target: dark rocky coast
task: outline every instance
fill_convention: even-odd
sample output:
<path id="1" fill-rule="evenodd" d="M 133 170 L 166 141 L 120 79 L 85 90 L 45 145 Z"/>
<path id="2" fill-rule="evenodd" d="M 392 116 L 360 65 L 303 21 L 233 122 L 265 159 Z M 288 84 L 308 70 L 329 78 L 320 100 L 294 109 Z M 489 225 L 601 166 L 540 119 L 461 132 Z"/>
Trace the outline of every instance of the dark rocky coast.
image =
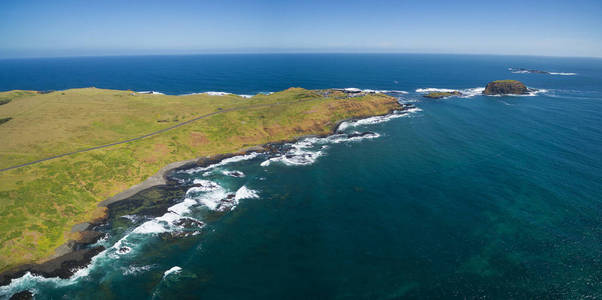
<path id="1" fill-rule="evenodd" d="M 105 236 L 108 227 L 119 226 L 129 226 L 123 215 L 140 215 L 150 217 L 158 217 L 167 212 L 169 207 L 173 205 L 185 195 L 187 189 L 195 185 L 183 186 L 170 178 L 170 174 L 179 170 L 197 167 L 207 167 L 220 162 L 225 159 L 254 152 L 260 152 L 270 154 L 282 154 L 286 152 L 288 144 L 309 136 L 303 136 L 294 140 L 271 143 L 246 148 L 239 152 L 203 157 L 170 164 L 143 182 L 108 199 L 99 203 L 99 207 L 107 207 L 106 217 L 75 225 L 71 231 L 79 233 L 79 238 L 72 240 L 58 248 L 54 258 L 42 263 L 22 265 L 0 274 L 0 286 L 9 285 L 12 279 L 20 278 L 28 272 L 48 278 L 55 277 L 66 279 L 70 278 L 77 270 L 87 266 L 93 257 L 105 250 L 104 246 L 93 246 L 99 239 Z M 174 232 L 169 238 L 190 236 L 190 232 L 196 232 L 206 224 L 200 221 L 191 219 L 182 221 L 185 228 L 193 230 L 189 232 Z M 322 135 L 310 135 L 314 137 L 325 137 L 338 132 L 339 125 L 346 121 L 358 120 L 362 118 L 355 118 L 338 122 L 330 133 Z M 375 135 L 373 132 L 347 133 L 347 138 L 361 137 Z M 399 104 L 398 112 L 413 108 L 413 104 Z M 22 291 L 12 296 L 19 297 L 25 297 L 32 294 L 28 291 Z M 223 199 L 224 205 L 233 201 L 233 194 Z"/>

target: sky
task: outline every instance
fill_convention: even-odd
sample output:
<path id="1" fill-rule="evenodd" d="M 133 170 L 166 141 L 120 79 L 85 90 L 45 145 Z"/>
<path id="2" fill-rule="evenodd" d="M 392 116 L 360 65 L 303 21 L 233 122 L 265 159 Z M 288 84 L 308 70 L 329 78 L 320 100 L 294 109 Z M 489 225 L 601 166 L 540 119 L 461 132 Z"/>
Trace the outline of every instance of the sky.
<path id="1" fill-rule="evenodd" d="M 72 56 L 224 53 L 366 52 L 499 54 L 602 57 L 602 0 L 538 1 L 523 0 L 483 1 L 441 0 L 437 1 L 360 1 L 316 0 L 244 1 L 216 0 L 207 1 L 105 0 L 99 1 L 43 0 L 0 0 L 0 58 Z"/>

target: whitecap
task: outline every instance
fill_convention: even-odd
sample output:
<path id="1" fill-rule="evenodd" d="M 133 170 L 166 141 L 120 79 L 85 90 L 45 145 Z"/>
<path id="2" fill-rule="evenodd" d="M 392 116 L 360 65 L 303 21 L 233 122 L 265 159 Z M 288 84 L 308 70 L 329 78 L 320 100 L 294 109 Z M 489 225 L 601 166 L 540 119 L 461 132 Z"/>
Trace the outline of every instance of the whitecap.
<path id="1" fill-rule="evenodd" d="M 474 87 L 476 88 L 458 89 L 436 88 L 422 88 L 416 89 L 417 94 L 418 93 L 422 93 L 441 92 L 459 92 L 463 95 L 457 96 L 449 96 L 452 97 L 467 98 L 482 94 L 482 92 L 486 89 L 483 87 Z"/>
<path id="2" fill-rule="evenodd" d="M 187 213 L 190 213 L 190 207 L 191 207 L 197 204 L 197 202 L 192 199 L 186 198 L 181 202 L 176 204 L 170 207 L 169 207 L 168 211 L 176 214 L 181 216 Z"/>
<path id="3" fill-rule="evenodd" d="M 526 94 L 513 94 L 493 95 L 488 95 L 486 96 L 495 97 L 503 97 L 507 96 L 514 97 L 527 97 L 536 96 L 539 94 L 546 93 L 549 91 L 546 89 L 529 89 L 528 93 Z"/>
<path id="4" fill-rule="evenodd" d="M 208 180 L 198 179 L 194 179 L 193 184 L 198 185 L 189 189 L 188 188 L 187 194 L 190 192 L 203 192 L 215 190 L 221 187 L 220 186 L 220 185 L 212 181 Z"/>
<path id="5" fill-rule="evenodd" d="M 231 171 L 225 170 L 221 173 L 227 176 L 234 177 L 239 177 L 237 178 L 245 177 L 245 174 L 243 172 L 235 170 Z"/>
<path id="6" fill-rule="evenodd" d="M 132 232 L 132 233 L 145 234 L 153 234 L 160 233 L 168 231 L 167 230 L 163 225 L 156 220 L 150 220 L 135 228 Z"/>
<path id="7" fill-rule="evenodd" d="M 348 93 L 366 93 L 371 94 L 380 93 L 401 94 L 407 94 L 408 92 L 400 90 L 383 90 L 367 89 L 363 89 L 352 87 L 348 87 L 350 88 L 334 88 L 334 90 L 342 91 Z"/>
<path id="8" fill-rule="evenodd" d="M 216 188 L 197 195 L 193 194 L 188 194 L 193 191 L 189 190 L 187 193 L 187 197 L 191 197 L 193 199 L 197 202 L 205 206 L 211 210 L 216 210 L 220 204 L 220 200 L 227 198 L 228 192 L 220 186 Z"/>
<path id="9" fill-rule="evenodd" d="M 199 167 L 181 171 L 182 172 L 190 174 L 207 171 L 216 167 L 223 166 L 232 163 L 247 160 L 253 159 L 259 155 L 259 153 L 255 152 L 253 152 L 248 154 L 235 156 L 228 158 L 226 158 L 215 164 L 210 165 L 205 167 Z"/>
<path id="10" fill-rule="evenodd" d="M 549 72 L 550 75 L 554 75 L 569 76 L 576 76 L 577 74 L 578 73 L 566 72 Z"/>
<path id="11" fill-rule="evenodd" d="M 245 186 L 243 186 L 237 190 L 235 194 L 235 200 L 238 201 L 242 199 L 248 199 L 255 198 L 259 198 L 258 193 L 257 191 L 250 189 L 249 189 Z"/>
<path id="12" fill-rule="evenodd" d="M 124 271 L 121 273 L 125 276 L 129 275 L 133 275 L 145 272 L 150 270 L 155 266 L 151 265 L 139 266 L 129 265 L 131 266 L 120 268 Z"/>
<path id="13" fill-rule="evenodd" d="M 159 95 L 165 95 L 165 94 L 160 92 L 154 91 L 138 91 L 140 92 L 135 92 L 139 94 L 144 94 Z"/>
<path id="14" fill-rule="evenodd" d="M 175 266 L 169 269 L 170 270 L 165 271 L 163 277 L 165 277 L 172 274 L 176 274 L 181 272 L 182 268 L 178 266 Z"/>
<path id="15" fill-rule="evenodd" d="M 203 93 L 209 95 L 214 96 L 223 96 L 232 94 L 233 93 L 225 92 L 212 91 L 208 91 Z"/>
<path id="16" fill-rule="evenodd" d="M 389 121 L 396 118 L 407 117 L 409 113 L 414 113 L 422 110 L 419 108 L 415 107 L 406 110 L 382 116 L 376 116 L 357 120 L 351 121 L 346 121 L 339 124 L 337 131 L 342 131 L 350 127 L 354 127 L 364 125 L 368 125 L 381 123 Z"/>
<path id="17" fill-rule="evenodd" d="M 459 91 L 455 89 L 435 88 L 420 88 L 415 90 L 418 93 L 422 93 L 439 92 L 450 92 Z"/>
<path id="18" fill-rule="evenodd" d="M 123 218 L 124 218 L 128 220 L 133 223 L 135 223 L 139 218 L 139 216 L 135 215 L 124 215 L 120 217 Z"/>
<path id="19" fill-rule="evenodd" d="M 323 138 L 315 137 L 306 138 L 292 144 L 289 144 L 291 148 L 283 154 L 275 157 L 270 158 L 260 163 L 260 166 L 265 167 L 269 166 L 273 162 L 280 162 L 286 165 L 291 166 L 311 165 L 320 157 L 325 154 L 322 150 L 328 148 L 323 144 L 337 144 L 343 142 L 347 142 L 358 141 L 366 139 L 371 139 L 380 137 L 379 133 L 370 132 L 360 133 L 356 131 L 350 134 L 334 134 Z M 323 145 L 317 150 L 312 149 L 317 145 Z"/>

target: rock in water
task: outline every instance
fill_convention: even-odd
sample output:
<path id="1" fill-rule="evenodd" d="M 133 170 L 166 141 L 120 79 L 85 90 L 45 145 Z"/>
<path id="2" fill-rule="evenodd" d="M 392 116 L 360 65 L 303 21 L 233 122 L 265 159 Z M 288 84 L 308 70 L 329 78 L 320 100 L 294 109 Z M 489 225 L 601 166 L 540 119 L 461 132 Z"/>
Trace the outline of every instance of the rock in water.
<path id="1" fill-rule="evenodd" d="M 12 295 L 9 300 L 24 300 L 33 299 L 33 295 L 30 291 L 26 290 L 25 290 Z"/>
<path id="2" fill-rule="evenodd" d="M 482 94 L 489 95 L 494 95 L 515 94 L 528 94 L 529 90 L 522 82 L 514 80 L 496 80 L 498 81 L 489 82 Z"/>
<path id="3" fill-rule="evenodd" d="M 21 291 L 11 296 L 9 300 L 26 300 L 33 299 L 33 294 L 29 291 Z"/>
<path id="4" fill-rule="evenodd" d="M 423 95 L 423 97 L 428 98 L 435 99 L 439 99 L 454 96 L 460 96 L 464 95 L 460 92 L 458 91 L 452 91 L 450 92 L 431 92 L 427 94 Z"/>

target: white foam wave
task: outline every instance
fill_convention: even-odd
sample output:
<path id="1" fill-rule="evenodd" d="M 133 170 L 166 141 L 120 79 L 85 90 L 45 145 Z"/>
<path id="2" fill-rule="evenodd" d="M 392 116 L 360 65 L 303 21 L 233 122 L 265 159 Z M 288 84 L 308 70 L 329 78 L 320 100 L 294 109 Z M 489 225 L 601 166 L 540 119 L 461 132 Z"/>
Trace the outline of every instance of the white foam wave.
<path id="1" fill-rule="evenodd" d="M 516 95 L 519 96 L 535 96 L 539 94 L 546 93 L 549 91 L 546 89 L 538 89 L 536 90 L 532 90 L 526 95 Z"/>
<path id="2" fill-rule="evenodd" d="M 139 218 L 139 216 L 133 215 L 125 215 L 121 216 L 121 217 L 126 219 L 133 223 L 137 221 Z"/>
<path id="3" fill-rule="evenodd" d="M 234 170 L 232 171 L 224 170 L 226 171 L 222 171 L 222 174 L 227 175 L 225 176 L 235 177 L 242 178 L 240 177 L 245 177 L 245 174 L 243 172 Z"/>
<path id="4" fill-rule="evenodd" d="M 232 194 L 221 186 L 217 185 L 217 186 L 210 189 L 198 189 L 198 187 L 193 187 L 188 190 L 186 196 L 205 206 L 206 207 L 211 210 L 224 211 L 231 209 L 236 206 L 240 202 L 238 200 L 243 198 L 236 198 L 236 194 Z M 199 191 L 204 193 L 198 193 Z"/>
<path id="5" fill-rule="evenodd" d="M 467 98 L 482 94 L 482 92 L 486 89 L 483 87 L 475 87 L 477 88 L 457 89 L 435 88 L 422 88 L 416 89 L 417 94 L 418 93 L 422 93 L 441 92 L 459 92 L 463 95 L 459 96 L 454 96 L 452 97 Z"/>
<path id="6" fill-rule="evenodd" d="M 549 72 L 550 75 L 554 75 L 569 76 L 576 76 L 577 74 L 578 73 L 566 72 Z"/>
<path id="7" fill-rule="evenodd" d="M 502 97 L 506 96 L 517 97 L 525 97 L 536 96 L 539 94 L 546 93 L 549 91 L 546 89 L 530 89 L 527 94 L 513 94 L 493 95 L 487 95 L 490 97 Z"/>
<path id="8" fill-rule="evenodd" d="M 145 272 L 150 270 L 154 267 L 153 265 L 137 266 L 131 265 L 126 268 L 124 267 L 120 268 L 124 271 L 121 273 L 125 276 L 129 275 L 133 275 Z"/>
<path id="9" fill-rule="evenodd" d="M 183 201 L 172 206 L 167 211 L 172 212 L 180 216 L 184 215 L 185 214 L 190 213 L 190 207 L 191 207 L 197 204 L 197 202 L 192 199 L 186 198 Z"/>
<path id="10" fill-rule="evenodd" d="M 222 96 L 229 95 L 232 93 L 226 92 L 210 91 L 205 92 L 203 93 L 209 95 L 214 96 Z"/>
<path id="11" fill-rule="evenodd" d="M 253 159 L 259 155 L 259 153 L 255 152 L 253 152 L 248 154 L 235 156 L 221 160 L 221 161 L 215 164 L 210 165 L 206 167 L 201 167 L 193 168 L 188 170 L 180 171 L 190 174 L 207 171 L 216 167 L 223 166 L 232 163 L 247 160 Z"/>
<path id="12" fill-rule="evenodd" d="M 307 149 L 314 145 L 311 141 L 311 138 L 308 138 L 293 144 L 291 144 L 291 149 L 284 154 L 276 157 L 270 158 L 259 165 L 264 167 L 269 166 L 271 162 L 281 162 L 288 166 L 292 166 L 309 165 L 314 163 L 317 159 L 319 157 L 323 155 L 323 151 L 311 151 Z"/>
<path id="13" fill-rule="evenodd" d="M 369 125 L 381 123 L 389 121 L 396 118 L 407 117 L 409 113 L 413 113 L 421 111 L 421 109 L 415 107 L 399 112 L 395 112 L 395 113 L 382 116 L 377 116 L 351 121 L 346 121 L 339 124 L 337 131 L 342 131 L 348 128 L 353 127 L 365 125 Z"/>
<path id="14" fill-rule="evenodd" d="M 220 186 L 220 185 L 212 181 L 200 179 L 194 179 L 193 184 L 198 185 L 189 189 L 187 192 L 203 192 L 215 190 L 221 187 Z"/>
<path id="15" fill-rule="evenodd" d="M 422 93 L 439 92 L 450 92 L 459 91 L 455 89 L 436 88 L 435 88 L 420 88 L 415 90 L 418 93 Z"/>
<path id="16" fill-rule="evenodd" d="M 255 96 L 256 95 L 246 94 L 236 94 L 228 92 L 216 91 L 205 91 L 207 92 L 190 93 L 184 94 L 179 95 L 181 96 L 200 95 L 204 94 L 212 96 L 218 96 L 235 95 L 239 96 L 243 98 L 251 98 Z M 270 95 L 271 93 L 271 92 L 269 93 Z M 267 94 L 269 94 L 268 93 L 264 93 Z"/>
<path id="17" fill-rule="evenodd" d="M 164 277 L 168 276 L 172 274 L 176 274 L 181 272 L 182 268 L 178 266 L 175 266 L 169 269 L 170 270 L 165 271 L 163 277 Z"/>
<path id="18" fill-rule="evenodd" d="M 173 225 L 175 221 L 185 218 L 183 214 L 190 212 L 190 207 L 198 204 L 199 203 L 192 198 L 188 198 L 188 191 L 187 196 L 183 201 L 172 206 L 168 208 L 168 212 L 159 217 L 150 220 L 135 228 L 131 233 L 140 234 L 156 234 L 171 231 L 178 226 Z M 122 239 L 113 246 L 118 249 L 122 244 Z M 194 187 L 190 189 L 197 188 Z"/>
<path id="19" fill-rule="evenodd" d="M 218 210 L 218 208 L 221 208 L 221 210 L 225 210 L 225 206 L 220 206 L 220 204 L 221 200 L 226 199 L 228 196 L 228 192 L 222 188 L 219 189 L 214 191 L 212 191 L 202 195 L 195 199 L 196 200 L 200 203 L 204 205 L 211 210 Z"/>
<path id="20" fill-rule="evenodd" d="M 72 276 L 67 279 L 63 279 L 56 277 L 47 278 L 42 276 L 32 274 L 31 272 L 26 272 L 21 278 L 12 279 L 8 285 L 0 286 L 0 298 L 6 295 L 10 295 L 23 290 L 31 290 L 35 296 L 37 292 L 36 286 L 45 285 L 51 285 L 58 287 L 70 286 L 76 283 L 82 278 L 88 276 L 92 268 L 99 263 L 97 262 L 106 256 L 107 251 L 106 250 L 93 257 L 88 265 L 73 271 L 75 271 Z"/>
<path id="21" fill-rule="evenodd" d="M 259 198 L 258 192 L 254 190 L 250 189 L 249 189 L 245 186 L 243 186 L 237 190 L 235 194 L 235 200 L 238 201 L 242 199 L 248 199 L 255 198 Z"/>
<path id="22" fill-rule="evenodd" d="M 160 233 L 168 231 L 167 230 L 164 225 L 159 222 L 156 220 L 150 220 L 135 228 L 132 232 L 132 233 L 145 234 L 153 234 Z"/>
<path id="23" fill-rule="evenodd" d="M 265 167 L 269 166 L 273 162 L 280 162 L 286 165 L 290 166 L 311 165 L 320 157 L 325 154 L 322 150 L 327 148 L 327 144 L 336 144 L 344 142 L 351 142 L 360 141 L 366 139 L 373 139 L 381 136 L 377 133 L 372 132 L 360 133 L 356 131 L 350 134 L 335 134 L 325 137 L 311 137 L 303 139 L 295 143 L 288 145 L 291 147 L 285 154 L 270 158 L 260 163 L 260 166 Z"/>
<path id="24" fill-rule="evenodd" d="M 363 89 L 352 87 L 348 87 L 350 88 L 335 88 L 335 90 L 337 90 L 349 93 L 383 93 L 402 94 L 406 94 L 409 92 L 398 90 L 383 90 L 367 89 Z"/>
<path id="25" fill-rule="evenodd" d="M 165 94 L 160 92 L 154 91 L 137 91 L 139 92 L 135 92 L 139 94 L 143 94 L 160 95 L 165 95 Z"/>

